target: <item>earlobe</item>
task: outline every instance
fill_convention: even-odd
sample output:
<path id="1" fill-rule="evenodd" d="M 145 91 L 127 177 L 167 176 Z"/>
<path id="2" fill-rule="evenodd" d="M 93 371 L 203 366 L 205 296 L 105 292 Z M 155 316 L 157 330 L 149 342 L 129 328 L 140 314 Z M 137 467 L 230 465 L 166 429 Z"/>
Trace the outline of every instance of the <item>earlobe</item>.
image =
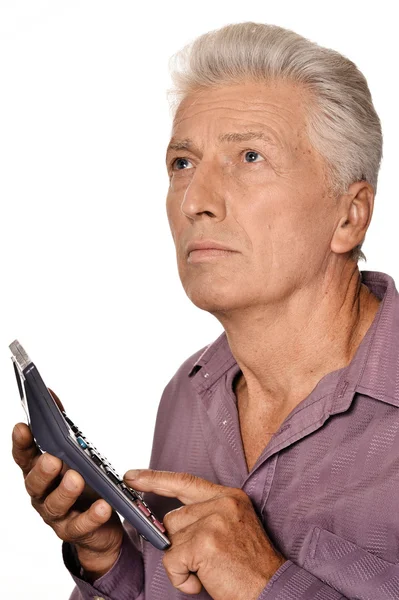
<path id="1" fill-rule="evenodd" d="M 345 213 L 341 218 L 334 234 L 331 244 L 331 250 L 338 254 L 343 254 L 349 252 L 358 245 L 362 243 L 364 239 L 371 220 L 373 210 L 374 194 L 373 187 L 364 181 L 354 183 L 350 186 L 347 193 L 341 199 L 342 208 L 345 209 Z"/>

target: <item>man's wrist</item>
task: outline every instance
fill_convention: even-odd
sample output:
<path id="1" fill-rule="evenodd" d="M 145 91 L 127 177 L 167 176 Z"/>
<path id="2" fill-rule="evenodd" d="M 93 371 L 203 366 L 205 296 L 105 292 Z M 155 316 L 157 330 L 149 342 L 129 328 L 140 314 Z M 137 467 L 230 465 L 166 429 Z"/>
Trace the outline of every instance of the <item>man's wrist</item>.
<path id="1" fill-rule="evenodd" d="M 274 559 L 268 566 L 268 571 L 265 578 L 265 585 L 267 585 L 274 576 L 287 561 L 287 560 L 284 556 L 277 552 L 276 553 Z"/>
<path id="2" fill-rule="evenodd" d="M 80 576 L 83 580 L 92 585 L 97 579 L 99 579 L 108 572 L 109 572 L 110 568 L 105 571 L 87 571 L 82 567 L 81 566 L 80 575 Z"/>
<path id="3" fill-rule="evenodd" d="M 80 576 L 86 581 L 91 584 L 96 580 L 103 576 L 111 570 L 118 558 L 120 553 L 120 548 L 118 551 L 111 554 L 97 553 L 90 552 L 85 549 L 80 550 L 76 547 L 77 556 L 80 566 Z"/>

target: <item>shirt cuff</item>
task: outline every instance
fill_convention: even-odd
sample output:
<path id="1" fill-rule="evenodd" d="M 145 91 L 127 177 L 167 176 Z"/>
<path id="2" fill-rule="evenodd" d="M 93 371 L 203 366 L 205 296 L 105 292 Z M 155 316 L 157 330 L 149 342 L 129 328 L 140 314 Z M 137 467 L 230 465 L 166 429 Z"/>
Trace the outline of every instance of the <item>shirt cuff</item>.
<path id="1" fill-rule="evenodd" d="M 80 593 L 79 597 L 83 600 L 91 600 L 95 597 L 100 597 L 105 600 L 140 600 L 144 582 L 143 571 L 143 563 L 141 554 L 134 545 L 125 530 L 123 538 L 121 549 L 118 557 L 112 568 L 104 575 L 91 584 L 85 580 L 81 572 L 81 566 L 77 560 L 73 547 L 69 544 L 63 541 L 62 548 L 62 552 L 64 563 L 71 575 Z"/>
<path id="2" fill-rule="evenodd" d="M 306 570 L 298 566 L 288 559 L 274 574 L 258 598 L 258 600 L 273 600 L 283 598 L 300 598 L 304 600 L 312 600 L 316 598 L 319 600 L 345 600 L 344 596 L 331 587 L 327 585 Z"/>

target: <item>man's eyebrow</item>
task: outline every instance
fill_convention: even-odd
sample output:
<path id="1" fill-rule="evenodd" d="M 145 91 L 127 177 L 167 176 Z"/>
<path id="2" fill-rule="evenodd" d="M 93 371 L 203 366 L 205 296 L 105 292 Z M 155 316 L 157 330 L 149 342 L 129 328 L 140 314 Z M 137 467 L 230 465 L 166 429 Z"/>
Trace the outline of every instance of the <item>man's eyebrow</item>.
<path id="1" fill-rule="evenodd" d="M 195 146 L 194 142 L 188 138 L 187 138 L 183 140 L 175 140 L 172 138 L 167 148 L 167 153 L 172 150 L 189 150 Z"/>
<path id="2" fill-rule="evenodd" d="M 241 132 L 230 132 L 222 134 L 218 137 L 218 142 L 228 142 L 230 143 L 248 141 L 259 139 L 262 140 L 275 147 L 279 145 L 274 137 L 261 130 L 256 131 L 252 130 L 251 131 Z M 173 150 L 177 151 L 186 150 L 198 150 L 198 148 L 191 138 L 187 138 L 180 140 L 172 138 L 167 149 L 166 154 Z"/>
<path id="3" fill-rule="evenodd" d="M 242 133 L 236 132 L 221 134 L 218 138 L 220 142 L 236 142 L 249 141 L 259 139 L 264 141 L 274 146 L 278 145 L 274 137 L 261 130 L 254 131 L 254 130 L 243 132 Z"/>

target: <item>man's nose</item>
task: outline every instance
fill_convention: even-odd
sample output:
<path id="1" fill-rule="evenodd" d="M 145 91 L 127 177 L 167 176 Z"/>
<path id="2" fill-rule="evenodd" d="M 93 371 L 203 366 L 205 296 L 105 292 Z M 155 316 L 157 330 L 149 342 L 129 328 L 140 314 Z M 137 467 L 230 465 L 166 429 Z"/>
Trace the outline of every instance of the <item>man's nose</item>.
<path id="1" fill-rule="evenodd" d="M 189 218 L 195 220 L 199 218 L 203 218 L 204 214 L 214 219 L 223 220 L 226 215 L 226 179 L 223 174 L 222 169 L 220 165 L 202 162 L 197 168 L 188 186 L 185 191 L 183 200 L 181 206 L 182 213 Z"/>

